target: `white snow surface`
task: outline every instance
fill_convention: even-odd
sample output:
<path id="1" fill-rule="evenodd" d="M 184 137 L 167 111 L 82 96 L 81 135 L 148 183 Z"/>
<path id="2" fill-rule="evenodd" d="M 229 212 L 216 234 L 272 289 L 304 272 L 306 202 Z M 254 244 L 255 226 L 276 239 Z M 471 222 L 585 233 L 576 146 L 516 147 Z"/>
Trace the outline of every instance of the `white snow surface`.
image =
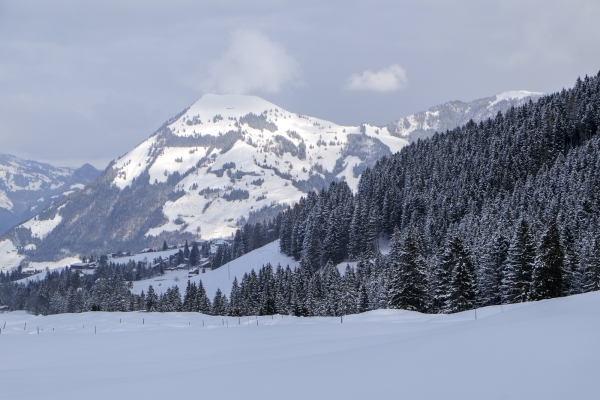
<path id="1" fill-rule="evenodd" d="M 39 274 L 34 275 L 19 281 L 25 282 L 32 279 L 44 279 L 47 271 L 50 271 L 56 269 L 63 268 L 75 263 L 79 263 L 82 261 L 78 258 L 74 257 L 67 257 L 58 261 L 50 262 L 30 262 L 27 267 L 22 270 L 26 271 L 30 270 L 32 271 L 37 270 L 44 271 Z"/>
<path id="2" fill-rule="evenodd" d="M 30 229 L 31 229 L 32 236 L 42 239 L 58 226 L 62 222 L 62 218 L 60 215 L 60 210 L 65 207 L 66 203 L 59 207 L 54 217 L 54 218 L 46 220 L 40 220 L 35 217 L 24 223 L 19 226 Z"/>
<path id="3" fill-rule="evenodd" d="M 21 261 L 25 256 L 20 255 L 17 253 L 17 249 L 13 242 L 7 239 L 0 241 L 0 271 L 7 271 L 12 269 L 18 267 Z"/>
<path id="4" fill-rule="evenodd" d="M 449 315 L 429 315 L 399 310 L 380 310 L 338 318 L 304 318 L 273 316 L 239 318 L 206 316 L 198 313 L 113 313 L 97 312 L 36 316 L 20 312 L 0 314 L 0 355 L 0 380 L 3 399 L 169 399 L 206 398 L 231 399 L 478 399 L 598 399 L 597 365 L 600 354 L 597 337 L 600 330 L 600 291 L 571 297 L 500 307 L 490 307 L 473 311 Z"/>
<path id="5" fill-rule="evenodd" d="M 334 168 L 350 133 L 360 133 L 360 126 L 341 126 L 331 122 L 289 112 L 256 96 L 206 94 L 168 127 L 175 136 L 188 136 L 199 134 L 217 137 L 231 131 L 241 131 L 244 139 L 236 142 L 233 147 L 223 152 L 218 148 L 196 146 L 188 147 L 170 147 L 163 144 L 159 135 L 153 136 L 119 159 L 113 167 L 118 172 L 112 183 L 122 189 L 129 185 L 147 169 L 151 184 L 165 182 L 169 176 L 176 172 L 182 175 L 189 171 L 194 171 L 179 182 L 175 190 L 185 192 L 178 200 L 165 202 L 163 212 L 168 220 L 165 224 L 152 228 L 147 232 L 147 236 L 158 236 L 162 231 L 172 232 L 177 231 L 188 232 L 204 238 L 224 237 L 232 234 L 239 226 L 235 224 L 241 217 L 248 218 L 249 212 L 259 210 L 265 206 L 292 204 L 299 200 L 305 193 L 292 185 L 292 179 L 299 181 L 308 179 L 311 174 L 319 174 L 314 168 L 317 164 L 331 172 Z M 387 130 L 367 125 L 365 135 L 378 139 L 394 153 L 408 144 L 407 140 L 391 136 Z M 240 118 L 251 114 L 266 116 L 267 121 L 277 125 L 277 131 L 255 129 L 244 123 L 236 127 Z M 282 152 L 277 136 L 283 137 L 298 147 L 302 141 L 306 146 L 306 159 L 301 159 L 289 152 Z M 345 159 L 345 168 L 337 177 L 344 176 L 353 190 L 357 188 L 358 178 L 353 178 L 352 167 L 361 161 L 356 157 L 348 155 Z M 235 189 L 247 190 L 250 198 L 226 202 L 222 196 Z M 235 163 L 232 173 L 241 172 L 245 175 L 237 179 L 230 178 L 224 170 L 220 177 L 214 173 L 230 163 Z M 199 195 L 200 190 L 208 188 L 220 191 L 209 195 Z M 259 186 L 253 183 L 260 179 L 265 181 Z M 276 174 L 273 168 L 277 168 L 282 173 Z"/>
<path id="6" fill-rule="evenodd" d="M 521 100 L 528 97 L 532 97 L 541 96 L 545 93 L 538 92 L 534 92 L 522 90 L 518 90 L 516 91 L 506 91 L 501 93 L 497 95 L 495 100 L 489 104 L 488 108 L 492 107 L 502 101 L 511 100 Z"/>
<path id="7" fill-rule="evenodd" d="M 147 262 L 152 262 L 156 258 L 162 257 L 164 259 L 168 259 L 169 256 L 177 253 L 180 249 L 173 249 L 169 250 L 154 252 L 135 254 L 130 256 L 126 256 L 109 259 L 109 262 L 112 262 L 120 264 L 125 264 L 129 261 L 140 262 L 138 261 Z"/>
<path id="8" fill-rule="evenodd" d="M 13 204 L 4 191 L 0 190 L 0 208 L 4 208 L 8 210 L 12 210 L 13 206 Z"/>

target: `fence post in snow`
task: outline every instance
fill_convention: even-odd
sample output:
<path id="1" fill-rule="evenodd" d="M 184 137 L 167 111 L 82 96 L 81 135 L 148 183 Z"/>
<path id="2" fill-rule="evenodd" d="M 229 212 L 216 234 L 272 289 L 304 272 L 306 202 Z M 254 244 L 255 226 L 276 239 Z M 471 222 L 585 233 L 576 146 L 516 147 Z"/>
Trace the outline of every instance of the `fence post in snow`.
<path id="1" fill-rule="evenodd" d="M 475 320 L 477 320 L 477 309 L 473 310 L 475 311 Z"/>
<path id="2" fill-rule="evenodd" d="M 95 328 L 95 335 L 97 333 L 96 329 L 96 325 Z"/>
<path id="3" fill-rule="evenodd" d="M 26 324 L 25 322 L 24 329 L 25 331 L 26 329 Z"/>

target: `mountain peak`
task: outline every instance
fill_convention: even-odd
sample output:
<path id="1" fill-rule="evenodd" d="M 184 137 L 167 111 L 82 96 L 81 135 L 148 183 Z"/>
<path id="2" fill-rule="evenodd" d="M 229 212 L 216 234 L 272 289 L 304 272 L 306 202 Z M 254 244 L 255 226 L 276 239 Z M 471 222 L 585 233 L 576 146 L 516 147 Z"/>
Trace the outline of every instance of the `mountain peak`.
<path id="1" fill-rule="evenodd" d="M 224 113 L 232 117 L 239 117 L 250 113 L 259 114 L 265 111 L 278 108 L 275 104 L 269 102 L 257 96 L 249 95 L 223 95 L 209 93 L 205 94 L 191 106 L 186 114 L 191 113 L 205 113 L 201 117 L 212 118 L 214 114 Z"/>

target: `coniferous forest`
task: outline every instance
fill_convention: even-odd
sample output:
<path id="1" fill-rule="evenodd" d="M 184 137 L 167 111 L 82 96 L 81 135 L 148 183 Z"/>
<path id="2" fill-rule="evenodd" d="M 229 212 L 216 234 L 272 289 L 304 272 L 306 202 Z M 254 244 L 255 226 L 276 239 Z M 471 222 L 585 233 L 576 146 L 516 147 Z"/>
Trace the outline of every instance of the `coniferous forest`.
<path id="1" fill-rule="evenodd" d="M 211 301 L 201 285 L 189 284 L 183 296 L 176 287 L 157 297 L 152 287 L 143 295 L 134 295 L 123 289 L 122 271 L 105 268 L 103 277 L 83 285 L 67 271 L 49 274 L 54 283 L 2 284 L 0 300 L 14 309 L 27 309 L 35 314 L 94 309 L 110 310 L 193 311 L 232 316 L 278 314 L 335 316 L 381 308 L 396 308 L 435 313 L 451 313 L 483 306 L 546 299 L 598 290 L 600 278 L 600 75 L 577 80 L 574 87 L 539 99 L 478 124 L 471 122 L 461 127 L 411 144 L 395 155 L 385 157 L 362 174 L 357 193 L 353 193 L 345 182 L 332 183 L 328 189 L 310 193 L 267 225 L 270 233 L 252 245 L 243 230 L 238 231 L 233 246 L 221 249 L 221 260 L 237 258 L 278 233 L 281 252 L 301 262 L 297 269 L 268 265 L 235 281 L 228 296 L 219 290 Z M 335 266 L 346 261 L 356 261 L 356 268 L 348 266 L 342 275 Z"/>

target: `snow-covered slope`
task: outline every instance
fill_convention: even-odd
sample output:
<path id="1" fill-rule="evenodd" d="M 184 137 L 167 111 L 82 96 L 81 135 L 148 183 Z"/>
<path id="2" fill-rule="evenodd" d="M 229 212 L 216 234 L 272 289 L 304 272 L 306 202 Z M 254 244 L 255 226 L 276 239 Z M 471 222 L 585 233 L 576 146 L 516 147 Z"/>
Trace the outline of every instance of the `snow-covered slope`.
<path id="1" fill-rule="evenodd" d="M 544 93 L 524 91 L 507 91 L 491 97 L 475 100 L 471 102 L 453 101 L 433 107 L 426 111 L 417 113 L 400 119 L 388 125 L 388 131 L 396 136 L 404 138 L 412 142 L 420 138 L 426 138 L 437 132 L 443 132 L 465 124 L 470 120 L 477 122 L 496 117 L 498 112 L 505 112 L 512 107 L 517 107 L 529 101 L 536 101 Z"/>
<path id="2" fill-rule="evenodd" d="M 208 270 L 204 273 L 197 275 L 188 275 L 188 271 L 167 271 L 165 275 L 146 280 L 138 281 L 134 282 L 134 286 L 132 292 L 138 294 L 142 291 L 146 292 L 151 284 L 157 294 L 165 293 L 168 288 L 178 286 L 181 293 L 184 293 L 188 281 L 196 283 L 201 280 L 209 298 L 212 300 L 218 288 L 228 296 L 234 279 L 237 278 L 238 282 L 241 282 L 244 274 L 249 273 L 253 270 L 257 273 L 261 267 L 270 262 L 274 269 L 279 264 L 285 267 L 290 266 L 292 269 L 300 264 L 297 261 L 279 252 L 279 241 L 275 241 L 246 254 L 215 270 Z M 147 257 L 150 259 L 156 257 L 158 253 L 152 253 Z M 122 261 L 126 262 L 126 258 Z"/>
<path id="3" fill-rule="evenodd" d="M 226 96 L 206 94 L 158 134 L 152 137 L 118 160 L 113 167 L 118 172 L 112 183 L 122 190 L 143 174 L 148 174 L 150 184 L 166 182 L 174 174 L 179 174 L 176 190 L 181 191 L 183 196 L 164 204 L 163 211 L 168 221 L 147 231 L 146 235 L 155 236 L 164 231 L 183 231 L 210 237 L 230 235 L 238 226 L 240 218 L 248 218 L 250 211 L 296 201 L 309 189 L 319 189 L 334 179 L 346 179 L 355 190 L 361 169 L 384 155 L 397 152 L 409 142 L 403 139 L 391 136 L 387 131 L 371 126 L 340 126 L 331 122 L 292 113 L 255 96 L 230 95 Z M 229 195 L 238 196 L 235 200 L 227 199 Z"/>
<path id="4" fill-rule="evenodd" d="M 100 171 L 87 164 L 78 169 L 62 167 L 57 167 L 47 164 L 18 158 L 11 155 L 0 154 L 0 235 L 17 223 L 34 216 L 39 213 L 51 204 L 62 197 L 81 189 L 100 175 Z"/>
<path id="5" fill-rule="evenodd" d="M 160 399 L 164 398 L 275 399 L 521 399 L 596 399 L 598 395 L 596 376 L 600 348 L 597 337 L 600 329 L 600 291 L 587 294 L 501 307 L 490 307 L 473 311 L 450 315 L 430 315 L 398 310 L 382 310 L 338 318 L 302 318 L 274 316 L 235 318 L 212 317 L 196 313 L 112 313 L 98 312 L 36 316 L 18 312 L 0 314 L 0 355 L 0 379 L 3 397 L 13 399 Z"/>
<path id="6" fill-rule="evenodd" d="M 25 258 L 23 255 L 18 254 L 17 249 L 14 245 L 12 241 L 5 239 L 7 240 L 0 240 L 0 271 L 4 271 L 14 269 L 12 268 L 18 267 L 22 259 Z"/>

